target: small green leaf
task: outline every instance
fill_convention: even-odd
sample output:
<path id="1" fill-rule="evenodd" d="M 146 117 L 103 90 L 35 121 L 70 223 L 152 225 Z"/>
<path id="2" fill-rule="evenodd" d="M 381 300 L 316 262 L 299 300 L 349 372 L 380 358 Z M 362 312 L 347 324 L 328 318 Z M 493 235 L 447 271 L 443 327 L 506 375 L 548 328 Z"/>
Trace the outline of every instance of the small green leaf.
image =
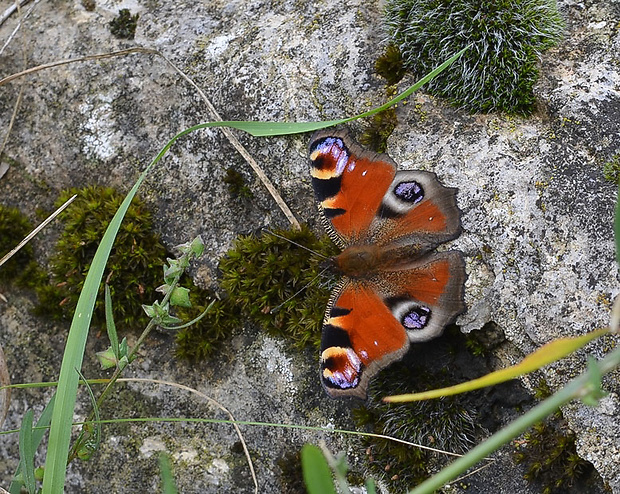
<path id="1" fill-rule="evenodd" d="M 171 305 L 173 306 L 188 307 L 192 306 L 189 295 L 190 290 L 186 288 L 182 287 L 175 287 L 172 292 L 169 300 Z"/>
<path id="2" fill-rule="evenodd" d="M 113 351 L 112 347 L 110 347 L 104 351 L 96 352 L 96 356 L 100 363 L 103 370 L 108 369 L 116 366 L 118 361 L 117 357 Z"/>
<path id="3" fill-rule="evenodd" d="M 121 358 L 125 357 L 128 355 L 129 351 L 128 345 L 126 337 L 124 337 L 119 346 L 119 354 Z"/>
<path id="4" fill-rule="evenodd" d="M 172 289 L 172 285 L 166 284 L 162 285 L 160 285 L 160 286 L 156 288 L 156 292 L 163 293 L 161 294 L 165 294 Z"/>
<path id="5" fill-rule="evenodd" d="M 33 445 L 32 429 L 33 421 L 33 412 L 30 408 L 24 415 L 19 433 L 19 449 L 21 465 L 23 466 L 22 473 L 22 477 L 24 485 L 30 494 L 35 494 L 36 491 L 36 487 L 34 471 L 34 457 L 35 451 Z"/>
<path id="6" fill-rule="evenodd" d="M 157 319 L 157 324 L 163 326 L 175 325 L 183 322 L 182 319 L 176 317 L 169 314 Z"/>
<path id="7" fill-rule="evenodd" d="M 169 264 L 166 266 L 164 266 L 164 280 L 166 284 L 173 284 L 177 278 L 181 276 L 185 269 L 179 259 L 167 259 Z"/>
<path id="8" fill-rule="evenodd" d="M 129 363 L 129 361 L 127 356 L 123 356 L 118 362 L 118 367 L 120 371 L 124 370 L 124 369 Z"/>
<path id="9" fill-rule="evenodd" d="M 202 236 L 198 236 L 191 242 L 190 247 L 190 249 L 195 258 L 201 257 L 204 252 L 205 248 L 204 243 L 201 237 Z"/>
<path id="10" fill-rule="evenodd" d="M 42 481 L 43 480 L 44 472 L 44 467 L 37 467 L 34 471 L 34 475 L 36 480 L 38 481 Z"/>
<path id="11" fill-rule="evenodd" d="M 311 444 L 306 444 L 302 447 L 301 454 L 301 459 L 303 476 L 306 487 L 309 494 L 334 494 L 336 493 L 332 477 L 331 471 L 325 458 L 319 447 Z"/>
<path id="12" fill-rule="evenodd" d="M 147 305 L 143 304 L 142 307 L 146 314 L 149 318 L 153 318 L 156 317 L 155 309 L 153 305 Z"/>

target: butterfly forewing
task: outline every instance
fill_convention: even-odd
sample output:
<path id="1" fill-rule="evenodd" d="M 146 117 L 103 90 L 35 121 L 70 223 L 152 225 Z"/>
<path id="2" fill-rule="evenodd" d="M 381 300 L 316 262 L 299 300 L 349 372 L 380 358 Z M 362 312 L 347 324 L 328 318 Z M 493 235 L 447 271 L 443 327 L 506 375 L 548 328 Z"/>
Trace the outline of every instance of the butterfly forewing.
<path id="1" fill-rule="evenodd" d="M 337 135 L 332 133 L 316 133 L 309 146 L 312 181 L 316 199 L 334 235 L 341 246 L 346 246 L 361 240 L 368 235 L 368 229 L 380 207 L 387 189 L 392 182 L 396 171 L 395 166 L 387 156 L 363 152 L 361 148 L 350 140 L 345 133 Z"/>

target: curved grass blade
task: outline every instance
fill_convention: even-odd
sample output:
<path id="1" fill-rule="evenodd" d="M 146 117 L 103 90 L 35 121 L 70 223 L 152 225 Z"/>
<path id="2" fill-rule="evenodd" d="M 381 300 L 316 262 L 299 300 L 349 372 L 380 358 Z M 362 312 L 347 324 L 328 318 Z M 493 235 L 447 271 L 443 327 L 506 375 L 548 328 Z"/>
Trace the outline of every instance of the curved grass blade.
<path id="1" fill-rule="evenodd" d="M 36 451 L 44 436 L 51 421 L 51 417 L 55 402 L 55 394 L 54 394 L 44 409 L 32 433 L 32 439 L 33 449 Z M 21 492 L 22 480 L 15 480 L 19 476 L 23 469 L 23 462 L 20 460 L 12 481 L 9 487 L 9 494 L 20 494 Z"/>
<path id="2" fill-rule="evenodd" d="M 591 385 L 593 377 L 592 369 L 590 369 L 571 381 L 563 388 L 502 429 L 436 474 L 409 492 L 409 494 L 430 494 L 435 492 L 443 486 L 456 478 L 468 469 L 506 444 L 533 425 L 555 412 L 559 407 L 576 398 L 582 398 L 594 390 Z M 597 368 L 594 374 L 600 376 L 611 371 L 620 365 L 620 349 L 616 349 L 602 360 L 596 363 Z"/>
<path id="3" fill-rule="evenodd" d="M 488 374 L 480 378 L 456 385 L 444 388 L 431 390 L 425 392 L 392 396 L 383 398 L 384 402 L 398 403 L 424 400 L 457 394 L 504 382 L 536 370 L 560 359 L 582 347 L 592 340 L 607 333 L 607 330 L 601 329 L 576 337 L 560 338 L 545 345 L 526 357 L 518 364 Z"/>
<path id="4" fill-rule="evenodd" d="M 409 96 L 425 84 L 433 79 L 461 56 L 470 46 L 467 46 L 440 65 L 435 69 L 393 99 L 378 107 L 355 116 L 341 119 L 315 122 L 268 122 L 246 121 L 232 121 L 210 122 L 199 124 L 191 129 L 210 127 L 215 127 L 224 126 L 238 129 L 249 133 L 254 136 L 269 136 L 284 135 L 308 132 L 328 127 L 346 123 L 358 119 L 372 116 L 391 107 Z"/>

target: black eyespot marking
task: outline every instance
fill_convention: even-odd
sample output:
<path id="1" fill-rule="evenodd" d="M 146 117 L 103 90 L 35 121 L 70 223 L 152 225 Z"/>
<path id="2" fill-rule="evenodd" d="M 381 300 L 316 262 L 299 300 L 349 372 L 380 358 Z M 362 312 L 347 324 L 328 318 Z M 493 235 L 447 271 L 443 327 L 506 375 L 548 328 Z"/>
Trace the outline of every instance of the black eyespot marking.
<path id="1" fill-rule="evenodd" d="M 414 181 L 407 182 L 400 182 L 394 189 L 394 193 L 397 197 L 403 201 L 415 204 L 421 201 L 424 197 L 424 190 L 418 182 Z"/>
<path id="2" fill-rule="evenodd" d="M 431 313 L 430 309 L 426 307 L 422 306 L 418 306 L 413 308 L 403 316 L 401 323 L 406 329 L 418 330 L 422 329 L 428 325 L 430 319 Z"/>

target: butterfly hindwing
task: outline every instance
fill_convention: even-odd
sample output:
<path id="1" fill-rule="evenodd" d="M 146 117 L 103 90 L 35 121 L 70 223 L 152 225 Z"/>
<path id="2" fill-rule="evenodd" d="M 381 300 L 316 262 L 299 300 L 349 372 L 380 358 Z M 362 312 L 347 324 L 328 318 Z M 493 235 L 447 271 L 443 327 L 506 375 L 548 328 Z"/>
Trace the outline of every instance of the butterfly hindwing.
<path id="1" fill-rule="evenodd" d="M 324 387 L 331 397 L 352 396 L 364 399 L 369 378 L 391 362 L 402 357 L 410 347 L 406 331 L 394 317 L 377 292 L 367 285 L 349 280 L 333 298 L 333 302 L 328 308 L 324 322 L 321 346 L 321 376 Z"/>
<path id="2" fill-rule="evenodd" d="M 321 375 L 323 384 L 330 397 L 346 396 L 366 398 L 366 389 L 369 379 L 379 371 L 406 353 L 410 342 L 421 342 L 434 338 L 465 309 L 463 301 L 464 264 L 460 253 L 453 251 L 428 255 L 400 269 L 384 273 L 363 281 L 347 280 L 340 291 L 334 295 L 325 316 L 321 349 Z"/>

